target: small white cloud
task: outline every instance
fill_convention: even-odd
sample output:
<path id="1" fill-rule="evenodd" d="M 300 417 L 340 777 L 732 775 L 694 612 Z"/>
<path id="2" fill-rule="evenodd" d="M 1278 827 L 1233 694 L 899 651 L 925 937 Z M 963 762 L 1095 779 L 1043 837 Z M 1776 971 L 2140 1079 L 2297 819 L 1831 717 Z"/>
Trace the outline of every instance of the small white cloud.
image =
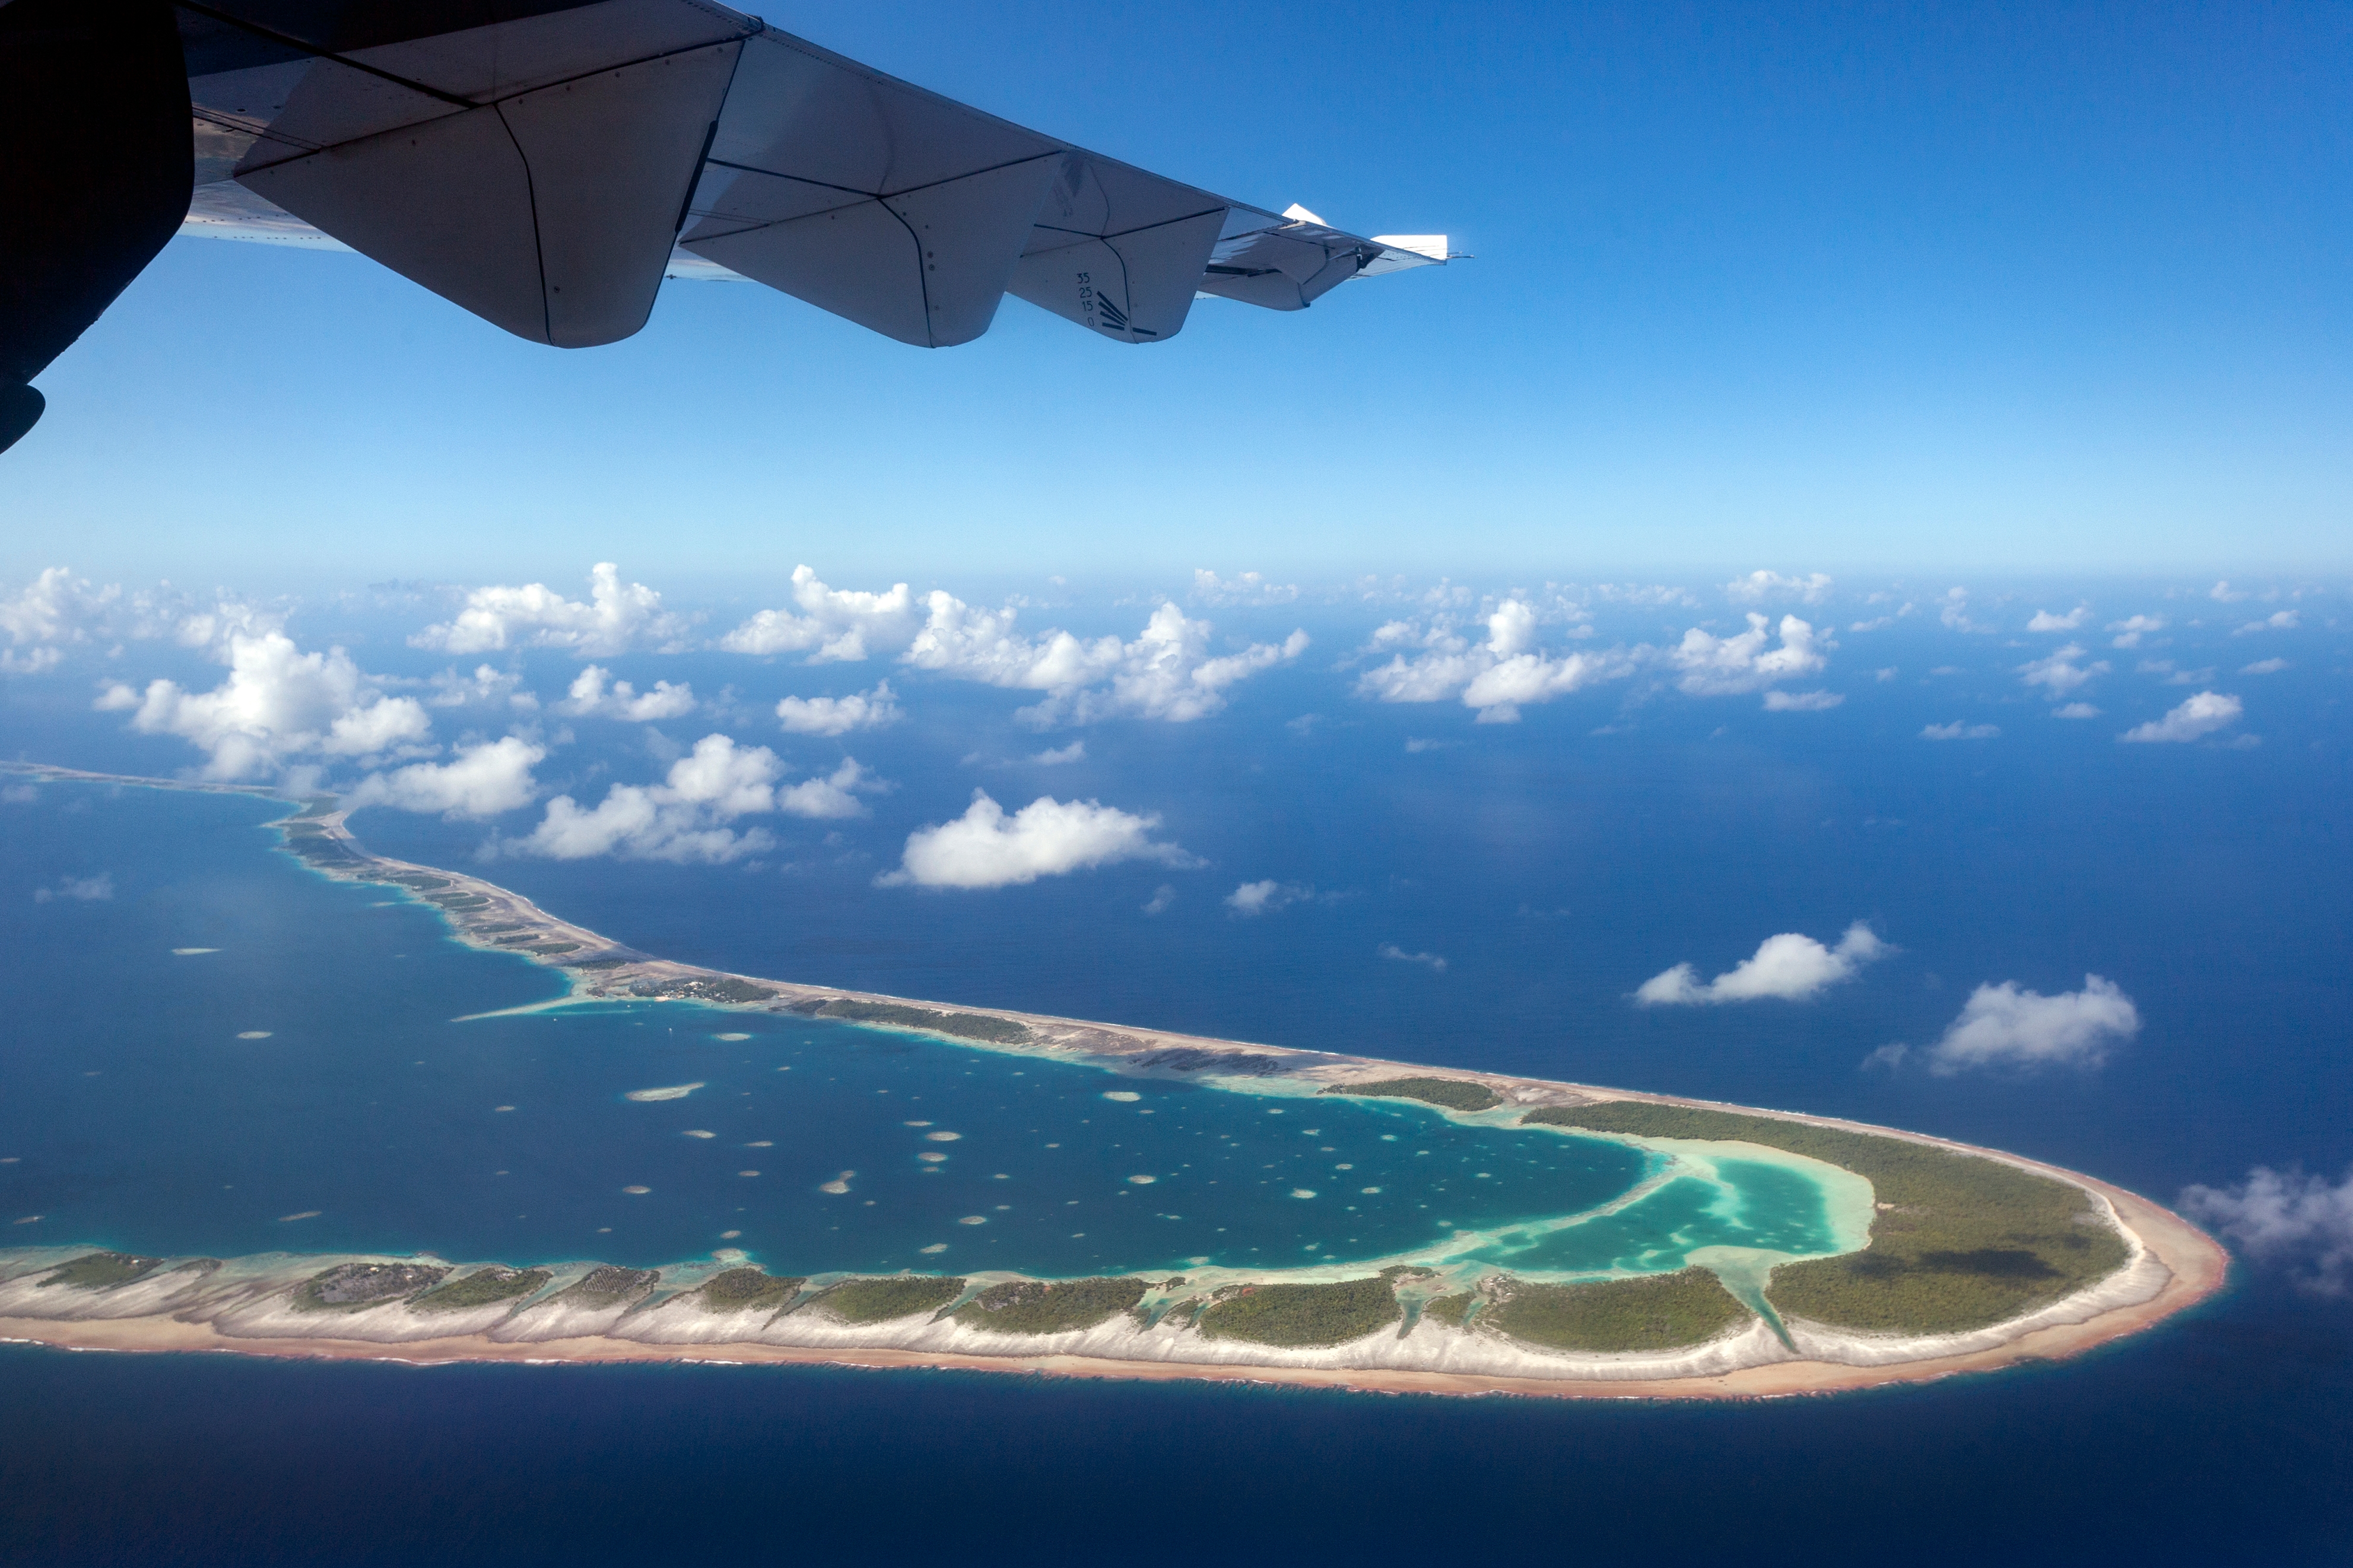
<path id="1" fill-rule="evenodd" d="M 1785 679 L 1815 674 L 1826 667 L 1825 642 L 1810 624 L 1792 615 L 1784 616 L 1778 629 L 1781 646 L 1767 648 L 1769 621 L 1764 615 L 1748 613 L 1749 631 L 1721 639 L 1695 626 L 1687 630 L 1681 643 L 1665 654 L 1668 664 L 1680 672 L 1677 688 L 1690 695 L 1729 695 L 1758 690 Z"/>
<path id="2" fill-rule="evenodd" d="M 421 763 L 364 777 L 347 797 L 350 806 L 381 805 L 419 814 L 438 814 L 451 819 L 488 817 L 525 805 L 534 797 L 538 786 L 531 770 L 546 756 L 543 748 L 510 735 L 491 742 L 459 748 L 455 759 L 446 763 Z"/>
<path id="3" fill-rule="evenodd" d="M 1693 964 L 1683 963 L 1648 980 L 1634 993 L 1633 999 L 1640 1005 L 1682 1005 L 1741 1002 L 1769 998 L 1808 1001 L 1830 986 L 1853 978 L 1864 965 L 1893 950 L 1864 923 L 1859 921 L 1849 927 L 1834 949 L 1799 933 L 1781 933 L 1765 939 L 1754 955 L 1703 985 Z"/>
<path id="4" fill-rule="evenodd" d="M 460 677 L 454 669 L 439 672 L 427 682 L 433 694 L 425 700 L 433 708 L 484 707 L 534 713 L 541 706 L 535 694 L 522 689 L 522 676 L 514 672 L 501 672 L 487 663 L 477 666 L 470 677 Z"/>
<path id="5" fill-rule="evenodd" d="M 1054 766 L 1072 763 L 1085 760 L 1086 751 L 1083 740 L 1075 740 L 1062 747 L 1044 750 L 1030 756 L 1027 761 L 1035 765 Z"/>
<path id="6" fill-rule="evenodd" d="M 2000 726 L 1985 723 L 1970 725 L 1959 720 L 1945 724 L 1925 726 L 1919 737 L 1930 741 L 1988 740 L 1999 737 L 2000 733 Z"/>
<path id="7" fill-rule="evenodd" d="M 809 779 L 789 786 L 779 786 L 776 793 L 776 809 L 786 814 L 818 820 L 850 818 L 866 815 L 868 807 L 855 797 L 858 792 L 887 793 L 892 786 L 876 780 L 853 758 L 846 757 L 830 775 Z"/>
<path id="8" fill-rule="evenodd" d="M 1931 1071 L 1943 1077 L 1975 1068 L 2068 1067 L 2088 1069 L 2099 1068 L 2113 1047 L 2136 1036 L 2141 1022 L 2133 1002 L 2111 981 L 2087 973 L 2083 990 L 2047 996 L 2010 983 L 1978 985 L 1954 1022 L 1927 1054 Z"/>
<path id="9" fill-rule="evenodd" d="M 102 871 L 91 876 L 80 878 L 63 877 L 56 888 L 43 887 L 35 889 L 33 896 L 36 902 L 47 902 L 55 899 L 83 901 L 105 901 L 113 899 L 115 889 L 111 872 Z"/>
<path id="10" fill-rule="evenodd" d="M 2290 668 L 2290 661 L 2281 658 L 2273 658 L 2253 662 L 2242 667 L 2238 673 L 2244 675 L 2266 675 L 2279 672 Z"/>
<path id="11" fill-rule="evenodd" d="M 1941 622 L 1948 628 L 1967 633 L 1990 632 L 1995 628 L 1976 623 L 1968 613 L 1969 593 L 1965 587 L 1956 586 L 1936 601 Z"/>
<path id="12" fill-rule="evenodd" d="M 616 564 L 605 562 L 592 567 L 590 597 L 586 602 L 570 600 L 542 584 L 484 586 L 470 591 L 461 610 L 451 621 L 428 626 L 408 638 L 412 646 L 460 655 L 528 646 L 557 647 L 583 658 L 609 657 L 638 647 L 681 652 L 690 622 L 661 608 L 659 593 L 641 584 L 622 584 Z"/>
<path id="13" fill-rule="evenodd" d="M 887 679 L 867 691 L 839 698 L 823 697 L 809 699 L 786 696 L 777 703 L 775 710 L 782 727 L 789 732 L 833 737 L 854 730 L 881 728 L 897 721 L 902 715 Z"/>
<path id="14" fill-rule="evenodd" d="M 1279 883 L 1271 879 L 1241 884 L 1222 901 L 1235 916 L 1248 918 L 1275 912 L 1294 903 L 1312 899 L 1315 893 L 1312 885 Z"/>
<path id="15" fill-rule="evenodd" d="M 851 758 L 830 776 L 779 789 L 786 767 L 766 747 L 742 748 L 730 736 L 713 733 L 672 764 L 663 784 L 653 785 L 614 784 L 594 809 L 584 808 L 568 794 L 550 800 L 544 818 L 527 838 L 503 841 L 501 847 L 513 853 L 571 860 L 609 855 L 621 858 L 722 864 L 774 847 L 772 837 L 757 826 L 738 832 L 732 825 L 741 817 L 778 812 L 822 819 L 863 814 L 852 792 L 877 787 Z"/>
<path id="16" fill-rule="evenodd" d="M 1176 890 L 1171 884 L 1162 884 L 1155 889 L 1150 900 L 1141 907 L 1141 913 L 1149 916 L 1155 916 L 1164 912 L 1176 901 L 1177 895 Z"/>
<path id="17" fill-rule="evenodd" d="M 908 584 L 900 583 L 882 594 L 832 589 L 818 578 L 813 569 L 801 563 L 792 572 L 793 597 L 799 613 L 779 609 L 761 610 L 718 641 L 725 651 L 756 655 L 809 651 L 809 663 L 861 661 L 875 655 L 903 652 L 914 636 L 920 620 Z"/>
<path id="18" fill-rule="evenodd" d="M 2108 623 L 2106 629 L 2118 635 L 2112 639 L 2112 647 L 2127 649 L 2137 647 L 2145 636 L 2164 629 L 2168 624 L 2165 617 L 2137 614 L 2126 619 Z"/>
<path id="19" fill-rule="evenodd" d="M 2079 665 L 2086 651 L 2081 645 L 2069 643 L 2044 658 L 2031 661 L 2016 668 L 2023 685 L 2043 688 L 2052 698 L 2064 697 L 2100 674 L 2109 671 L 2110 664 L 2103 660 L 2085 665 Z"/>
<path id="20" fill-rule="evenodd" d="M 566 700 L 557 705 L 557 711 L 578 717 L 603 717 L 635 722 L 651 722 L 680 717 L 693 710 L 697 704 L 690 684 L 659 680 L 652 690 L 640 694 L 627 680 L 613 680 L 606 668 L 593 664 L 585 667 L 569 688 Z"/>
<path id="21" fill-rule="evenodd" d="M 2232 590 L 2228 580 L 2218 581 L 2208 595 L 2214 601 L 2227 603 L 2242 601 L 2251 596 L 2248 593 Z"/>
<path id="22" fill-rule="evenodd" d="M 2045 610 L 2038 611 L 2030 622 L 2027 629 L 2033 633 L 2050 633 L 2072 631 L 2082 627 L 2090 615 L 2089 605 L 2080 603 L 2073 610 L 2063 616 Z"/>
<path id="23" fill-rule="evenodd" d="M 2211 1225 L 2259 1262 L 2285 1264 L 2298 1288 L 2316 1296 L 2344 1297 L 2353 1283 L 2353 1170 L 2333 1185 L 2325 1177 L 2256 1166 L 2242 1184 L 2219 1189 L 2196 1184 L 2184 1189 L 2179 1205 L 2188 1215 Z"/>
<path id="24" fill-rule="evenodd" d="M 1736 602 L 1761 603 L 1778 598 L 1794 598 L 1811 605 L 1826 600 L 1833 585 L 1833 578 L 1819 572 L 1808 575 L 1788 576 L 1767 570 L 1758 570 L 1724 585 L 1726 596 Z"/>
<path id="25" fill-rule="evenodd" d="M 2274 630 L 2296 629 L 2300 624 L 2299 613 L 2292 609 L 2279 611 L 2263 619 L 2247 623 L 2236 628 L 2232 636 L 2242 636 Z"/>
<path id="26" fill-rule="evenodd" d="M 1016 630 L 1017 609 L 980 610 L 940 590 L 926 596 L 927 619 L 902 660 L 910 666 L 1003 688 L 1044 692 L 1044 700 L 1020 715 L 1039 725 L 1090 722 L 1125 715 L 1185 723 L 1222 710 L 1229 687 L 1303 653 L 1311 639 L 1297 629 L 1281 645 L 1253 644 L 1237 653 L 1212 657 L 1208 649 L 1211 624 L 1187 618 L 1174 603 L 1158 606 L 1135 641 L 1124 642 L 1115 636 L 1085 640 L 1063 631 L 1049 631 L 1035 640 Z"/>
<path id="27" fill-rule="evenodd" d="M 1770 711 L 1812 712 L 1828 710 L 1842 704 L 1845 700 L 1844 695 L 1825 690 L 1789 692 L 1776 689 L 1766 692 L 1763 700 L 1765 710 Z"/>
<path id="28" fill-rule="evenodd" d="M 1197 569 L 1194 574 L 1194 584 L 1190 596 L 1195 602 L 1214 606 L 1240 605 L 1268 606 L 1295 602 L 1301 595 L 1297 585 L 1271 584 L 1257 572 L 1245 572 L 1233 578 L 1222 578 L 1213 570 Z"/>
<path id="29" fill-rule="evenodd" d="M 1448 961 L 1442 956 L 1425 951 L 1409 952 L 1394 943 L 1384 943 L 1377 950 L 1378 956 L 1387 960 L 1419 964 L 1428 967 L 1438 973 L 1445 973 L 1448 967 Z"/>
<path id="30" fill-rule="evenodd" d="M 1029 884 L 1039 879 L 1141 858 L 1186 868 L 1198 863 L 1178 846 L 1151 838 L 1162 819 L 1155 814 L 1133 815 L 1092 800 L 1064 802 L 1043 796 L 1009 816 L 984 791 L 975 790 L 971 805 L 962 817 L 917 829 L 907 838 L 901 868 L 876 879 L 878 885 L 984 889 Z"/>
<path id="31" fill-rule="evenodd" d="M 2119 735 L 2118 740 L 2126 742 L 2189 742 L 2233 724 L 2242 716 L 2243 705 L 2237 696 L 2202 690 L 2171 710 L 2160 720 L 2146 722 Z"/>
<path id="32" fill-rule="evenodd" d="M 2104 710 L 2089 702 L 2074 701 L 2052 710 L 2052 717 L 2063 720 L 2089 720 L 2100 717 Z"/>

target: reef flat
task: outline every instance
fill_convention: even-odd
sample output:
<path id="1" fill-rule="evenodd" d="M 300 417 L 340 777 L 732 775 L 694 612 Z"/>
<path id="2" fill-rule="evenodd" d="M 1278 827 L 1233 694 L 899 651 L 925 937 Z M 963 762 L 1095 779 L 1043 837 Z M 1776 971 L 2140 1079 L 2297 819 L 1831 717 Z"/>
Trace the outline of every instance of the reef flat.
<path id="1" fill-rule="evenodd" d="M 1642 1180 L 1599 1207 L 1451 1237 L 1375 1259 L 1263 1268 L 1201 1259 L 1179 1268 L 1047 1279 L 999 1269 L 772 1272 L 739 1251 L 664 1267 L 322 1252 L 217 1258 L 138 1255 L 82 1245 L 0 1251 L 0 1337 L 72 1346 L 396 1359 L 805 1361 L 1032 1369 L 1091 1375 L 1235 1377 L 1439 1392 L 1715 1397 L 1828 1391 L 2066 1355 L 2159 1321 L 2220 1285 L 2223 1256 L 2211 1240 L 2157 1205 L 2089 1178 L 2000 1153 L 1880 1128 L 1585 1085 L 1471 1072 L 828 988 L 677 964 L 614 942 L 476 876 L 375 857 L 352 837 L 337 801 L 321 796 L 275 824 L 286 851 L 325 878 L 382 886 L 438 911 L 459 942 L 561 973 L 567 994 L 534 1010 L 676 1003 L 728 1015 L 776 1014 L 1087 1066 L 1137 1080 L 1180 1080 L 1278 1107 L 1392 1105 L 1431 1124 L 1538 1142 L 1603 1140 L 1638 1153 Z M 1792 1190 L 1810 1195 L 1820 1223 L 1776 1233 L 1744 1211 L 1751 1199 Z M 1676 1229 L 1678 1215 L 1711 1223 L 1725 1243 L 1645 1252 L 1641 1227 Z M 157 785 L 164 783 L 18 767 L 50 778 Z M 683 1085 L 626 1097 L 655 1103 L 702 1087 Z"/>

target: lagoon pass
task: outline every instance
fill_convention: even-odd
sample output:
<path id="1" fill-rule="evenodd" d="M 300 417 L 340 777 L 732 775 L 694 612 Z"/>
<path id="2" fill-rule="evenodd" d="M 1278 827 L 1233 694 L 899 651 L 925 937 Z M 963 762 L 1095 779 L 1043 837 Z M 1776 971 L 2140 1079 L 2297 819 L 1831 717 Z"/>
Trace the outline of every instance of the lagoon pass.
<path id="1" fill-rule="evenodd" d="M 2029 1160 L 1882 1128 L 1637 1093 L 873 994 L 701 969 L 628 949 L 476 876 L 375 857 L 351 837 L 337 805 L 19 766 L 40 802 L 25 853 L 66 855 L 94 834 L 158 872 L 153 889 L 18 931 L 26 1040 L 0 1086 L 17 1110 L 0 1168 L 16 1247 L 0 1251 L 0 1338 L 70 1347 L 409 1360 L 812 1362 L 1022 1370 L 1093 1376 L 1240 1378 L 1399 1391 L 1725 1398 L 1840 1390 L 2066 1356 L 2155 1323 L 2218 1289 L 2225 1257 L 2203 1233 L 2133 1193 Z"/>

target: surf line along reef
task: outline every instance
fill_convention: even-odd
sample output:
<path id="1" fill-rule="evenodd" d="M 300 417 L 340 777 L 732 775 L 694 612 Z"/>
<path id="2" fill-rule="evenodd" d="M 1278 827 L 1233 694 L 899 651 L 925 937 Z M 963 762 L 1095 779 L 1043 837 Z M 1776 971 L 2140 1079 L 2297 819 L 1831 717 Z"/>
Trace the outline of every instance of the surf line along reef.
<path id="1" fill-rule="evenodd" d="M 334 800 L 316 798 L 276 824 L 285 850 L 327 879 L 379 885 L 438 909 L 459 942 L 557 969 L 569 987 L 554 1006 L 694 1005 L 718 1018 L 770 1014 L 922 1038 L 929 1050 L 1044 1058 L 1151 1090 L 1184 1083 L 1324 1127 L 1377 1119 L 1383 1142 L 1493 1150 L 1497 1176 L 1583 1161 L 1583 1194 L 1546 1214 L 1487 1209 L 1480 1229 L 1444 1229 L 1386 1255 L 1271 1268 L 1228 1256 L 1080 1279 L 1004 1270 L 865 1272 L 772 1271 L 740 1251 L 657 1268 L 338 1254 L 174 1258 L 69 1246 L 0 1250 L 0 1338 L 64 1346 L 406 1360 L 712 1360 L 1028 1370 L 1094 1376 L 1231 1378 L 1385 1390 L 1626 1397 L 1748 1397 L 1840 1390 L 2066 1356 L 2153 1324 L 2219 1289 L 2226 1260 L 2214 1241 L 2156 1204 L 2087 1177 L 2010 1155 L 1886 1129 L 1587 1086 L 1446 1069 L 791 984 L 672 963 L 622 946 L 478 878 L 371 855 L 351 837 Z M 1222 1200 L 1198 1187 L 1186 1205 L 1279 1202 L 1230 1185 Z M 170 784 L 16 765 L 54 780 Z M 1409 1159 L 1388 1165 L 1388 1205 L 1418 1170 Z M 1134 1089 L 1099 1097 L 1149 1116 Z M 1591 1172 L 1626 1173 L 1598 1200 Z M 655 1102 L 699 1085 L 632 1094 Z"/>

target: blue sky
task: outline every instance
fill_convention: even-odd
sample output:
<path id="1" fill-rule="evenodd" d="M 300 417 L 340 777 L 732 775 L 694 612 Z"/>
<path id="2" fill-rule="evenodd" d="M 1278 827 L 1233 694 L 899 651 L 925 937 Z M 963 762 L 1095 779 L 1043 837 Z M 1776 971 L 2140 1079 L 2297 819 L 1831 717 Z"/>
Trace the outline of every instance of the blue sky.
<path id="1" fill-rule="evenodd" d="M 1447 230 L 1477 261 L 1345 288 L 1302 317 L 1205 302 L 1175 343 L 1121 350 L 1012 300 L 982 342 L 933 353 L 902 348 L 754 286 L 670 285 L 648 331 L 621 346 L 571 354 L 520 343 L 360 258 L 178 241 L 44 381 L 51 415 L 5 463 L 8 580 L 61 563 L 92 574 L 294 587 L 400 576 L 565 579 L 601 558 L 675 582 L 776 576 L 810 559 L 838 582 L 887 575 L 1370 571 L 1596 574 L 1615 569 L 2323 570 L 2345 565 L 2348 336 L 2348 12 L 2324 5 L 1271 7 L 809 4 L 769 19 L 848 54 L 1039 128 L 1270 207 L 1295 200 L 1360 231 Z"/>

